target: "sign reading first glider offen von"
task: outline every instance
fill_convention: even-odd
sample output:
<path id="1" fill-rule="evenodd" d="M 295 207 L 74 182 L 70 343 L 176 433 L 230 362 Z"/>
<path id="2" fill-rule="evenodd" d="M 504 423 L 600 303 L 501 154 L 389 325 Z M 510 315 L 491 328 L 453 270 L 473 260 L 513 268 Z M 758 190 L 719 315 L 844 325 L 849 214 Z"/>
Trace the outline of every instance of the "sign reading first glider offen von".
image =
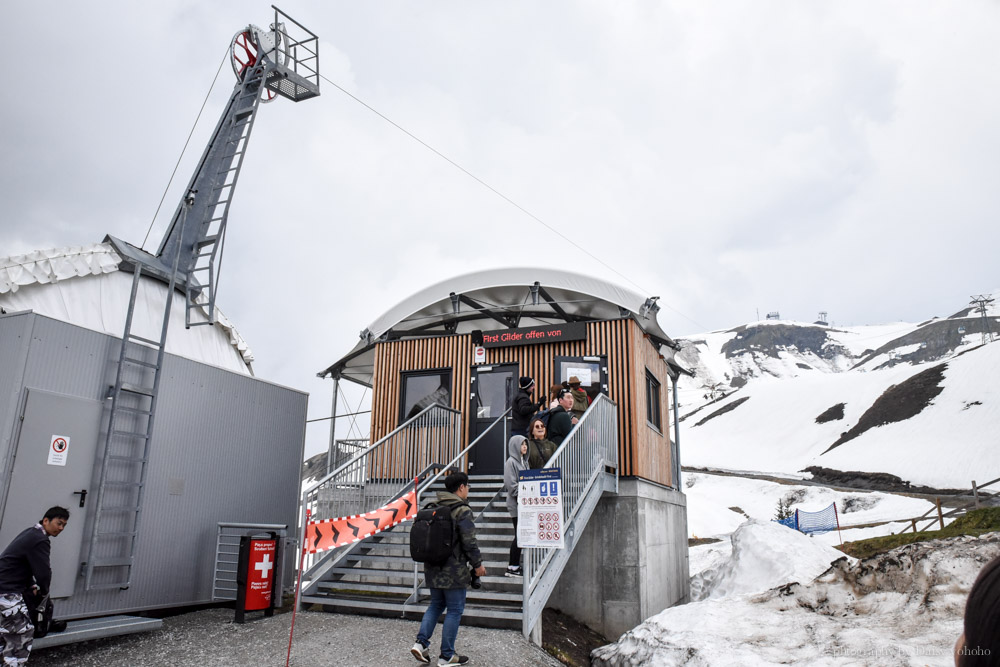
<path id="1" fill-rule="evenodd" d="M 482 332 L 482 347 L 489 348 L 559 342 L 568 341 L 586 340 L 586 322 L 573 322 L 557 325 L 548 325 L 532 327 L 506 329 Z"/>

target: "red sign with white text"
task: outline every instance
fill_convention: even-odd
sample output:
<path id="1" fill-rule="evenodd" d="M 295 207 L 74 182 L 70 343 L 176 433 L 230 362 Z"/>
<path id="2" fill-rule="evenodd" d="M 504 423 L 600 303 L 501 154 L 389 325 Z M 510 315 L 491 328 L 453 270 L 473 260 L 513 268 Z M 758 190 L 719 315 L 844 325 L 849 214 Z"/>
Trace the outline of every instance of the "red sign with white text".
<path id="1" fill-rule="evenodd" d="M 271 605 L 275 574 L 274 570 L 276 551 L 276 540 L 266 539 L 251 539 L 250 546 L 244 609 L 250 611 L 268 609 Z"/>

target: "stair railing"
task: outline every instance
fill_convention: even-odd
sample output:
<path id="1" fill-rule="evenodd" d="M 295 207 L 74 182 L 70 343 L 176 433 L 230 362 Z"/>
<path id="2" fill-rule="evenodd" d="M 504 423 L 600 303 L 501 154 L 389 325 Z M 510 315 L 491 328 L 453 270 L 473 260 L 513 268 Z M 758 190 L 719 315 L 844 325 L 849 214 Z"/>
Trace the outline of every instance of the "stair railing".
<path id="1" fill-rule="evenodd" d="M 308 488 L 302 494 L 302 527 L 304 531 L 306 510 L 310 510 L 313 521 L 361 514 L 377 509 L 393 499 L 403 489 L 430 466 L 443 461 L 454 461 L 461 446 L 461 413 L 449 407 L 433 404 L 406 421 L 384 437 L 363 450 Z M 315 579 L 332 566 L 333 558 L 339 550 L 324 553 L 307 555 L 303 568 L 303 580 L 307 581 Z"/>
<path id="2" fill-rule="evenodd" d="M 546 468 L 557 467 L 561 469 L 565 549 L 545 548 L 528 548 L 523 550 L 523 602 L 522 625 L 523 634 L 527 639 L 540 620 L 542 612 L 575 546 L 577 538 L 583 531 L 604 492 L 618 493 L 618 405 L 601 393 L 547 463 Z"/>
<path id="3" fill-rule="evenodd" d="M 417 492 L 417 505 L 420 506 L 421 495 L 429 488 L 444 474 L 452 470 L 475 447 L 499 424 L 504 423 L 512 409 L 508 408 L 463 450 L 458 453 L 453 459 L 432 477 L 420 485 Z M 411 595 L 403 605 L 419 603 L 419 587 L 422 582 L 419 563 L 413 562 L 413 582 Z M 507 451 L 505 442 L 503 451 Z"/>

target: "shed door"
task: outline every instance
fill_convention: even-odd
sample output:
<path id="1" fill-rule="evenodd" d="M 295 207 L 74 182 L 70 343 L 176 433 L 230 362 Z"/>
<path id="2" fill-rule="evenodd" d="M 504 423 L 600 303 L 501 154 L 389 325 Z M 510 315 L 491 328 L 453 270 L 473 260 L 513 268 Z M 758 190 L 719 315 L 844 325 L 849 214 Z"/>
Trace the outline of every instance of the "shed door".
<path id="1" fill-rule="evenodd" d="M 70 519 L 65 530 L 57 537 L 51 538 L 52 598 L 71 597 L 85 555 L 82 550 L 86 512 L 96 499 L 96 489 L 91 487 L 104 404 L 99 401 L 51 393 L 35 389 L 28 389 L 20 429 L 15 445 L 13 471 L 0 524 L 0 550 L 23 530 L 39 522 L 49 507 L 59 505 L 69 509 Z M 77 492 L 87 490 L 85 506 L 81 508 L 81 495 Z M 58 442 L 53 446 L 57 436 L 67 443 Z"/>
<path id="2" fill-rule="evenodd" d="M 474 439 L 484 433 L 504 412 L 510 408 L 517 381 L 518 366 L 514 364 L 480 366 L 473 369 L 473 390 L 470 402 L 472 413 L 470 437 Z M 502 422 L 493 427 L 480 443 L 470 452 L 469 465 L 469 474 L 486 475 L 502 475 L 506 456 L 506 445 L 510 428 L 510 416 Z"/>

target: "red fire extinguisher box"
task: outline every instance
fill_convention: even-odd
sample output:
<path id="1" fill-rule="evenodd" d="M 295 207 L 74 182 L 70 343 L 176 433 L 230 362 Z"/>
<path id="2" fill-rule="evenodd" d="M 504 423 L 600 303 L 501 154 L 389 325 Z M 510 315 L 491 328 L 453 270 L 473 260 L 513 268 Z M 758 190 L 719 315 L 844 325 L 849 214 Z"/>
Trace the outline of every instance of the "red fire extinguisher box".
<path id="1" fill-rule="evenodd" d="M 275 578 L 280 566 L 280 554 L 278 546 L 278 535 L 272 532 L 267 537 L 251 536 L 241 536 L 237 576 L 236 623 L 245 623 L 245 613 L 249 611 L 264 611 L 264 616 L 272 617 L 281 592 L 275 590 Z"/>

